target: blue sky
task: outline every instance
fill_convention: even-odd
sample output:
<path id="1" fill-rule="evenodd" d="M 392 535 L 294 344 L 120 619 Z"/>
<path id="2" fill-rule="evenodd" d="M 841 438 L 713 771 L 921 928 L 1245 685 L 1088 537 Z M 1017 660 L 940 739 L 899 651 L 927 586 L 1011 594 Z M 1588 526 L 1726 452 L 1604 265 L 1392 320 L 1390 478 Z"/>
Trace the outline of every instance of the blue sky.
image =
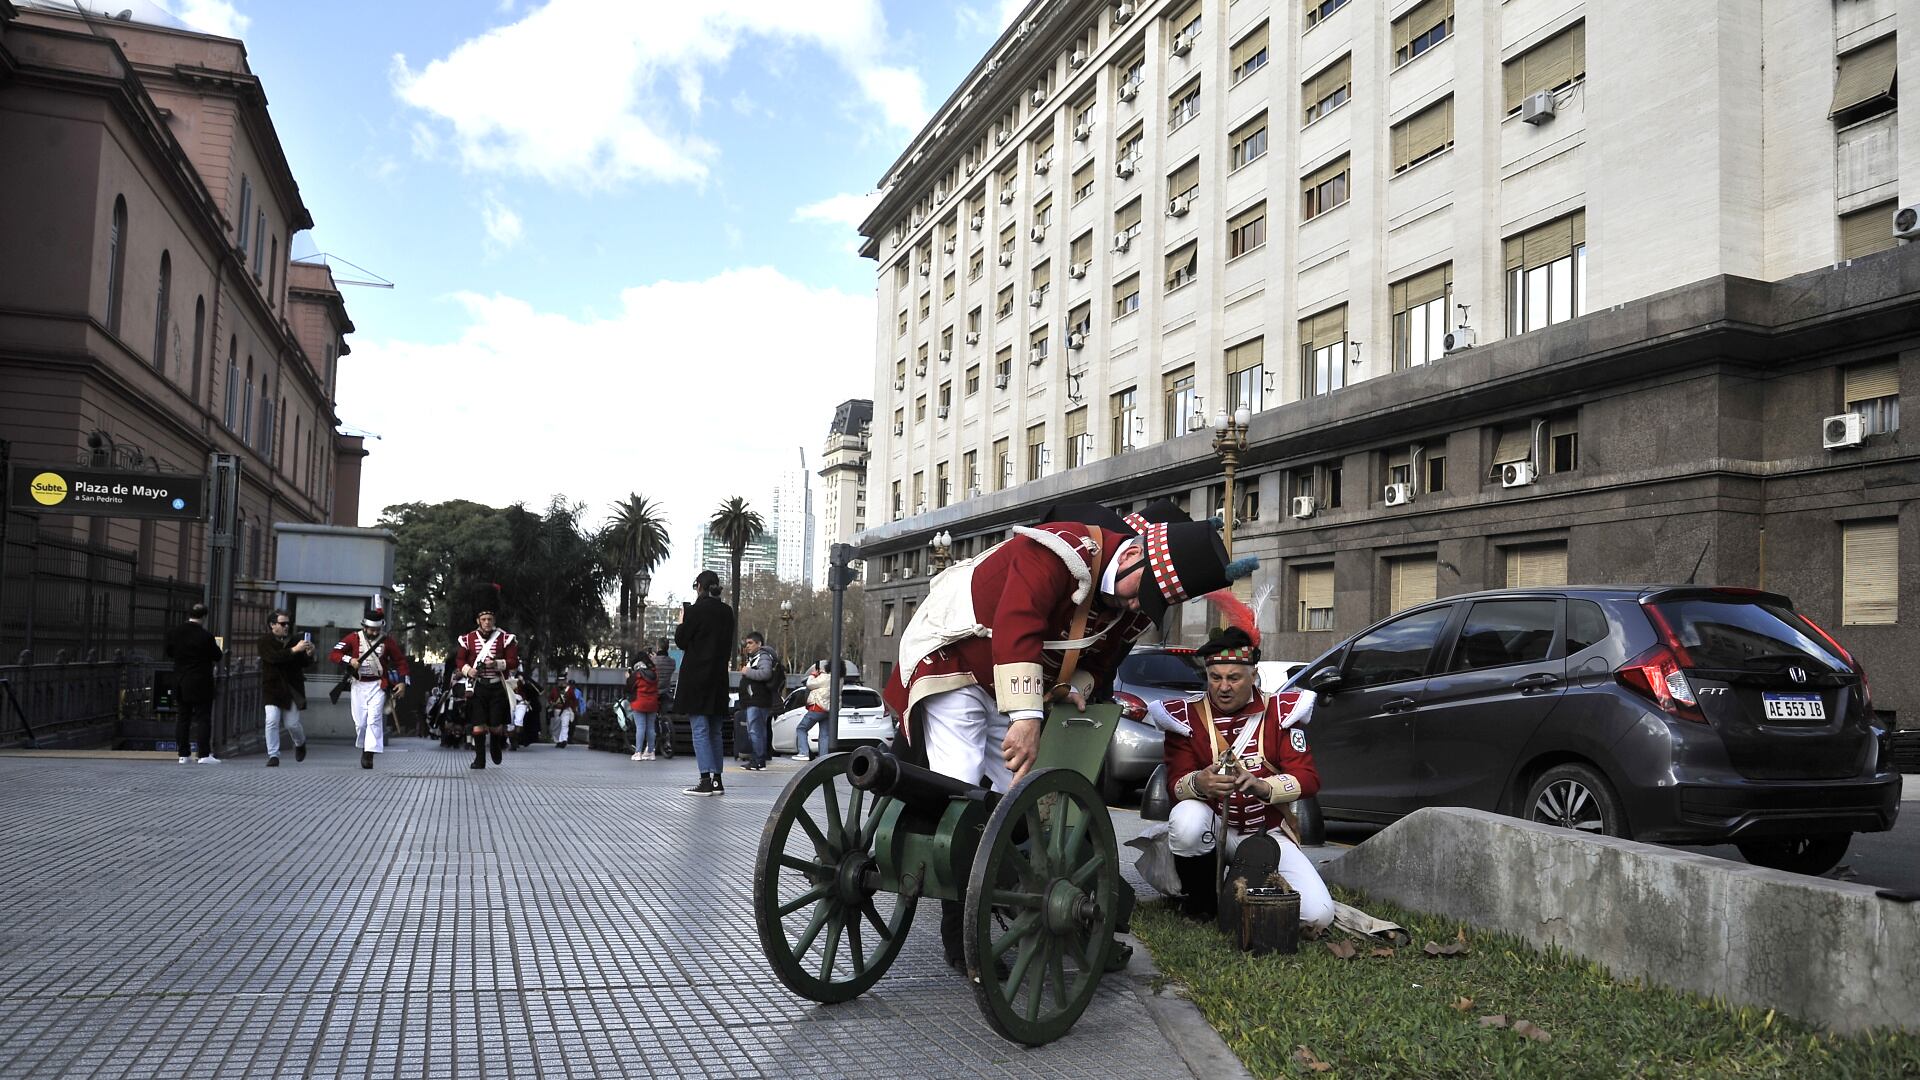
<path id="1" fill-rule="evenodd" d="M 267 93 L 279 135 L 317 227 L 295 243 L 296 255 L 326 252 L 396 282 L 395 290 L 346 289 L 356 331 L 338 390 L 342 421 L 373 433 L 360 513 L 368 524 L 388 502 L 455 498 L 540 504 L 556 492 L 588 504 L 590 522 L 631 490 L 665 504 L 679 553 L 659 577 L 690 581 L 699 522 L 727 495 L 763 503 L 777 469 L 816 459 L 834 404 L 872 394 L 872 264 L 854 255 L 854 228 L 880 175 L 1022 4 L 1007 0 L 935 5 L 904 0 L 570 0 L 438 3 L 163 0 L 188 25 L 242 37 Z"/>

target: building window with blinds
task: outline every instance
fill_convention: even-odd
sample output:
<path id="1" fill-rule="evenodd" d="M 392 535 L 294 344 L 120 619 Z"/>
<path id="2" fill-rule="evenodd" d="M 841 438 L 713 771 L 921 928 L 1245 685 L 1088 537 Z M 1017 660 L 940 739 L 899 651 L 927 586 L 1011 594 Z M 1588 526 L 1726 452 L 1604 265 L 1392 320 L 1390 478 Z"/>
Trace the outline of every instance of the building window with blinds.
<path id="1" fill-rule="evenodd" d="M 935 508 L 944 508 L 949 504 L 950 494 L 950 484 L 949 463 L 944 461 L 936 464 L 934 487 Z"/>
<path id="2" fill-rule="evenodd" d="M 1078 266 L 1083 274 L 1090 268 L 1093 243 L 1093 233 L 1090 229 L 1074 239 L 1070 246 L 1069 256 L 1070 262 Z"/>
<path id="3" fill-rule="evenodd" d="M 1051 283 L 1051 265 L 1049 259 L 1034 267 L 1030 275 L 1030 305 L 1036 307 L 1041 306 L 1046 301 Z"/>
<path id="4" fill-rule="evenodd" d="M 1898 519 L 1881 519 L 1842 523 L 1842 623 L 1846 625 L 1891 625 L 1897 623 L 1898 599 Z"/>
<path id="5" fill-rule="evenodd" d="M 1302 397 L 1323 396 L 1345 386 L 1347 310 L 1346 305 L 1341 305 L 1300 321 L 1302 363 Z"/>
<path id="6" fill-rule="evenodd" d="M 1167 129 L 1170 133 L 1176 131 L 1190 121 L 1198 117 L 1200 112 L 1201 91 L 1200 80 L 1198 76 L 1169 96 L 1169 112 Z"/>
<path id="7" fill-rule="evenodd" d="M 957 281 L 956 274 L 949 272 L 943 276 L 943 289 L 942 302 L 946 303 L 954 301 L 957 289 Z"/>
<path id="8" fill-rule="evenodd" d="M 1321 214 L 1345 204 L 1349 198 L 1350 159 L 1348 155 L 1341 156 L 1306 177 L 1302 183 L 1302 198 L 1303 220 L 1311 220 Z"/>
<path id="9" fill-rule="evenodd" d="M 1086 464 L 1092 460 L 1093 448 L 1092 434 L 1088 431 L 1088 409 L 1084 407 L 1069 411 L 1065 416 L 1066 466 L 1071 469 Z"/>
<path id="10" fill-rule="evenodd" d="M 1136 272 L 1114 285 L 1113 319 L 1118 319 L 1131 314 L 1140 308 L 1139 276 Z"/>
<path id="11" fill-rule="evenodd" d="M 1437 557 L 1433 555 L 1422 555 L 1388 559 L 1389 601 L 1389 614 L 1437 599 Z"/>
<path id="12" fill-rule="evenodd" d="M 977 394 L 980 388 L 981 369 L 979 364 L 973 364 L 966 369 L 965 378 L 965 395 L 970 396 Z"/>
<path id="13" fill-rule="evenodd" d="M 1012 347 L 1006 347 L 998 351 L 995 362 L 996 386 L 1000 389 L 1006 389 L 1010 384 L 1012 372 Z"/>
<path id="14" fill-rule="evenodd" d="M 1170 202 L 1193 196 L 1200 185 L 1200 161 L 1197 156 L 1167 175 L 1167 191 Z"/>
<path id="15" fill-rule="evenodd" d="M 996 298 L 996 319 L 1003 320 L 1013 315 L 1013 298 L 1014 288 L 1012 284 L 1008 284 L 999 291 Z"/>
<path id="16" fill-rule="evenodd" d="M 1568 582 L 1566 544 L 1562 542 L 1505 548 L 1505 587 L 1510 588 L 1536 588 L 1565 586 Z"/>
<path id="17" fill-rule="evenodd" d="M 1448 37 L 1453 30 L 1454 8 L 1453 0 L 1425 0 L 1394 22 L 1392 27 L 1396 67 L 1421 55 Z"/>
<path id="18" fill-rule="evenodd" d="M 1892 223 L 1896 210 L 1896 200 L 1890 200 L 1839 216 L 1840 259 L 1851 259 L 1894 248 L 1898 242 L 1893 233 Z"/>
<path id="19" fill-rule="evenodd" d="M 1028 481 L 1042 479 L 1050 462 L 1050 455 L 1047 449 L 1045 439 L 1045 424 L 1042 422 L 1029 427 L 1027 431 L 1027 456 L 1028 468 L 1027 477 Z"/>
<path id="20" fill-rule="evenodd" d="M 1450 94 L 1391 128 L 1391 148 L 1395 173 L 1403 172 L 1452 148 L 1454 144 L 1453 99 Z"/>
<path id="21" fill-rule="evenodd" d="M 1091 303 L 1087 302 L 1076 306 L 1069 311 L 1067 318 L 1067 331 L 1069 335 L 1081 335 L 1081 344 L 1085 345 L 1085 336 L 1090 334 L 1092 326 L 1091 311 Z"/>
<path id="22" fill-rule="evenodd" d="M 1141 445 L 1144 435 L 1142 418 L 1138 408 L 1138 388 L 1130 387 L 1111 395 L 1111 445 L 1116 453 L 1132 450 Z"/>
<path id="23" fill-rule="evenodd" d="M 1033 331 L 1030 335 L 1028 360 L 1030 364 L 1036 365 L 1045 361 L 1050 355 L 1050 339 L 1048 329 L 1044 328 Z"/>
<path id="24" fill-rule="evenodd" d="M 1228 221 L 1228 259 L 1233 259 L 1264 246 L 1267 238 L 1266 206 L 1263 200 L 1235 215 Z"/>
<path id="25" fill-rule="evenodd" d="M 968 450 L 963 455 L 961 477 L 963 488 L 963 497 L 970 498 L 979 495 L 978 450 Z"/>
<path id="26" fill-rule="evenodd" d="M 1554 473 L 1572 472 L 1578 468 L 1579 456 L 1578 414 L 1576 410 L 1557 414 L 1547 422 L 1548 471 Z"/>
<path id="27" fill-rule="evenodd" d="M 1264 409 L 1264 338 L 1256 337 L 1226 349 L 1225 362 L 1227 378 L 1227 410 L 1233 412 L 1243 405 L 1256 414 Z"/>
<path id="28" fill-rule="evenodd" d="M 1013 478 L 1013 464 L 1010 452 L 1010 440 L 1004 437 L 995 440 L 992 447 L 993 451 L 995 490 L 1002 490 L 1012 485 Z"/>
<path id="29" fill-rule="evenodd" d="M 1444 442 L 1441 442 L 1436 451 L 1426 453 L 1424 457 L 1424 468 L 1425 476 L 1423 490 L 1430 493 L 1445 491 L 1445 469 L 1446 459 Z"/>
<path id="30" fill-rule="evenodd" d="M 917 396 L 915 404 L 914 417 L 916 424 L 925 422 L 927 414 L 927 396 L 923 394 Z"/>
<path id="31" fill-rule="evenodd" d="M 1230 48 L 1230 85 L 1235 85 L 1265 66 L 1269 57 L 1269 23 L 1263 22 Z"/>
<path id="32" fill-rule="evenodd" d="M 1889 434 L 1898 430 L 1900 421 L 1899 398 L 1899 374 L 1896 360 L 1890 359 L 1851 366 L 1845 370 L 1843 391 L 1845 411 L 1862 415 L 1864 434 L 1873 435 Z"/>
<path id="33" fill-rule="evenodd" d="M 968 272 L 968 280 L 975 283 L 981 279 L 984 269 L 984 249 L 976 249 L 970 256 Z"/>
<path id="34" fill-rule="evenodd" d="M 1302 98 L 1304 113 L 1303 126 L 1313 123 L 1350 99 L 1351 89 L 1351 54 L 1349 53 L 1323 69 L 1303 85 Z"/>
<path id="35" fill-rule="evenodd" d="M 1305 9 L 1304 28 L 1310 30 L 1336 11 L 1345 6 L 1349 0 L 1305 0 Z"/>
<path id="36" fill-rule="evenodd" d="M 1136 124 L 1132 129 L 1121 135 L 1116 144 L 1117 149 L 1116 162 L 1125 165 L 1130 162 L 1137 165 L 1144 141 L 1143 124 Z M 1124 176 L 1131 174 L 1131 164 L 1120 175 Z"/>
<path id="37" fill-rule="evenodd" d="M 883 603 L 883 625 L 882 632 L 883 636 L 892 636 L 896 633 L 895 608 L 894 603 Z"/>
<path id="38" fill-rule="evenodd" d="M 1318 567 L 1300 567 L 1295 570 L 1295 593 L 1297 609 L 1296 630 L 1312 632 L 1334 630 L 1334 569 L 1329 566 Z"/>
<path id="39" fill-rule="evenodd" d="M 1196 390 L 1194 368 L 1190 365 L 1163 376 L 1163 383 L 1165 407 L 1164 426 L 1170 437 L 1178 437 L 1197 429 L 1196 422 L 1199 403 Z"/>
<path id="40" fill-rule="evenodd" d="M 1584 210 L 1541 225 L 1504 241 L 1510 335 L 1517 335 L 1573 318 L 1586 313 L 1586 246 L 1584 236 Z"/>
<path id="41" fill-rule="evenodd" d="M 930 317 L 932 305 L 932 295 L 930 290 L 920 295 L 918 314 L 918 319 L 923 322 Z"/>
<path id="42" fill-rule="evenodd" d="M 1166 256 L 1165 271 L 1165 291 L 1170 293 L 1193 282 L 1197 275 L 1197 241 L 1187 243 Z"/>
<path id="43" fill-rule="evenodd" d="M 1533 421 L 1522 421 L 1505 425 L 1494 431 L 1494 447 L 1491 455 L 1487 478 L 1488 482 L 1498 482 L 1501 478 L 1504 466 L 1515 463 L 1531 461 L 1533 457 Z"/>
<path id="44" fill-rule="evenodd" d="M 1229 171 L 1237 170 L 1264 156 L 1268 148 L 1268 126 L 1266 113 L 1262 113 L 1232 133 L 1229 140 Z"/>
<path id="45" fill-rule="evenodd" d="M 1505 63 L 1503 72 L 1505 112 L 1509 115 L 1518 114 L 1526 97 L 1533 93 L 1544 91 L 1557 91 L 1571 86 L 1585 77 L 1584 20 L 1573 25 Z"/>
<path id="46" fill-rule="evenodd" d="M 1171 30 L 1171 39 L 1175 41 L 1183 39 L 1190 43 L 1198 38 L 1201 32 L 1202 20 L 1202 9 L 1199 3 L 1190 4 L 1183 12 L 1168 19 L 1168 25 Z"/>
<path id="47" fill-rule="evenodd" d="M 1402 371 L 1438 360 L 1443 355 L 1447 316 L 1451 298 L 1451 262 L 1393 284 L 1390 289 L 1393 331 L 1393 370 Z"/>
<path id="48" fill-rule="evenodd" d="M 1095 189 L 1096 170 L 1093 162 L 1090 161 L 1075 171 L 1072 180 L 1072 202 L 1077 204 L 1090 197 Z"/>
<path id="49" fill-rule="evenodd" d="M 1116 212 L 1114 225 L 1116 250 L 1124 250 L 1120 245 L 1129 243 L 1141 233 L 1142 199 L 1135 198 Z"/>
<path id="50" fill-rule="evenodd" d="M 1841 55 L 1836 60 L 1835 86 L 1830 116 L 1837 126 L 1846 126 L 1895 109 L 1897 93 L 1896 70 L 1896 37 L 1889 36 Z"/>
<path id="51" fill-rule="evenodd" d="M 1414 460 L 1418 447 L 1401 447 L 1386 451 L 1383 455 L 1383 483 L 1388 485 L 1395 484 L 1405 484 L 1411 486 L 1415 477 Z"/>

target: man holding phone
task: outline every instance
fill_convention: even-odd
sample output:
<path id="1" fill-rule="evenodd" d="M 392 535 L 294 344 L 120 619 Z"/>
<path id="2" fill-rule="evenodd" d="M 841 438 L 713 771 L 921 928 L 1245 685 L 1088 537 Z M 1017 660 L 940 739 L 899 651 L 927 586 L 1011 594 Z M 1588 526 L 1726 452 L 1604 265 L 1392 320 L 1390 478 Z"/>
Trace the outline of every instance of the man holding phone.
<path id="1" fill-rule="evenodd" d="M 730 719 L 728 670 L 735 626 L 734 610 L 720 598 L 722 586 L 716 572 L 703 569 L 693 582 L 698 600 L 690 604 L 683 604 L 679 623 L 675 631 L 675 643 L 683 650 L 675 707 L 689 716 L 700 779 L 696 785 L 682 790 L 692 796 L 723 795 L 723 727 Z"/>
<path id="2" fill-rule="evenodd" d="M 268 633 L 262 635 L 258 643 L 258 653 L 261 659 L 261 686 L 265 709 L 265 737 L 269 767 L 279 767 L 282 725 L 293 741 L 295 761 L 304 761 L 307 741 L 300 716 L 305 700 L 304 684 L 305 672 L 316 660 L 310 632 L 295 641 L 289 612 L 276 609 L 271 613 Z"/>

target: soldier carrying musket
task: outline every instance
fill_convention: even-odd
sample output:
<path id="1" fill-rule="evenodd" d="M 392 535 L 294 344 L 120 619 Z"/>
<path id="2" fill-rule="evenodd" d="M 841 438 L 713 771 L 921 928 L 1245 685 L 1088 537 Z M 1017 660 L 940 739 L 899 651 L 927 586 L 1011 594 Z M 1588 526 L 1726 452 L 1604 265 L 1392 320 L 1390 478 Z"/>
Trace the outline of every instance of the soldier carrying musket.
<path id="1" fill-rule="evenodd" d="M 510 718 L 506 679 L 519 671 L 519 644 L 514 635 L 496 626 L 495 613 L 489 605 L 476 612 L 476 629 L 463 634 L 458 640 L 455 668 L 473 689 L 468 710 L 476 755 L 469 769 L 484 770 L 489 753 L 495 766 L 501 764 Z"/>

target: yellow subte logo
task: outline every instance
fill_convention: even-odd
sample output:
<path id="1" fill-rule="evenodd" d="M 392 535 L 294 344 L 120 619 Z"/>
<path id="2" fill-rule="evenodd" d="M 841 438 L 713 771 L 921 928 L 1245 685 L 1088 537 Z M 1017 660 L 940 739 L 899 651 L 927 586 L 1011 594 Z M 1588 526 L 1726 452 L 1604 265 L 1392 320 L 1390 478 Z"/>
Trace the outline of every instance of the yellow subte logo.
<path id="1" fill-rule="evenodd" d="M 68 485 L 63 476 L 53 472 L 44 472 L 34 477 L 30 484 L 30 491 L 33 499 L 41 505 L 52 506 L 61 503 L 67 497 Z"/>

